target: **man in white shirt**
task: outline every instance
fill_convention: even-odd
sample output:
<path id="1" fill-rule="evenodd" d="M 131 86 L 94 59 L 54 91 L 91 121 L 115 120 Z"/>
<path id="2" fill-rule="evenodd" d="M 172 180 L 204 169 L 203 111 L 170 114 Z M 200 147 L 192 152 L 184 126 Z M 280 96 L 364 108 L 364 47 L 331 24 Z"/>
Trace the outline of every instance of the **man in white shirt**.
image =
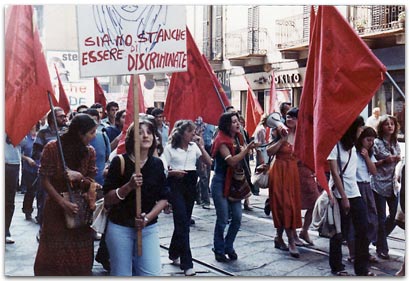
<path id="1" fill-rule="evenodd" d="M 379 122 L 380 114 L 380 108 L 378 107 L 374 107 L 372 111 L 372 115 L 367 119 L 365 125 L 368 126 L 373 127 L 377 132 L 377 126 Z"/>

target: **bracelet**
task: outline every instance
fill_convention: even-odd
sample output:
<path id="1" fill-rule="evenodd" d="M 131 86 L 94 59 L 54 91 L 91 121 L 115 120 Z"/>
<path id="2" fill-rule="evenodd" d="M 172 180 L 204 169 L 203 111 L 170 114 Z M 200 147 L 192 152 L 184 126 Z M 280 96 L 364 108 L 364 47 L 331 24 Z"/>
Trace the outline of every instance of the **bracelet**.
<path id="1" fill-rule="evenodd" d="M 119 189 L 121 188 L 117 188 L 115 191 L 117 198 L 122 201 L 125 200 L 125 197 L 121 197 L 119 194 Z"/>
<path id="2" fill-rule="evenodd" d="M 230 154 L 228 155 L 224 158 L 225 161 L 231 157 L 233 156 Z"/>

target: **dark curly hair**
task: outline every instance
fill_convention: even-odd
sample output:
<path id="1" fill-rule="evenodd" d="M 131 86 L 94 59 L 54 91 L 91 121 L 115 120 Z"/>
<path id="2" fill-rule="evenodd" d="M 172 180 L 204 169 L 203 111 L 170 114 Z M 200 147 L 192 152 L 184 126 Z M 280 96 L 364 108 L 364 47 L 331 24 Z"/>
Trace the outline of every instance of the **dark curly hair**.
<path id="1" fill-rule="evenodd" d="M 232 123 L 232 117 L 235 116 L 239 119 L 240 118 L 238 113 L 236 112 L 225 112 L 220 116 L 218 125 L 218 129 L 227 135 L 230 135 L 230 131 Z"/>

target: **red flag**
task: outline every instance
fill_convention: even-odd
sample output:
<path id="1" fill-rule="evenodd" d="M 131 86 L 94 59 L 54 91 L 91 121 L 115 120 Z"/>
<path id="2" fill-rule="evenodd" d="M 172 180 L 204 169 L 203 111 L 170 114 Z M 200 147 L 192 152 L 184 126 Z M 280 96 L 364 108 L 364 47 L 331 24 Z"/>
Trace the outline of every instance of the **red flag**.
<path id="1" fill-rule="evenodd" d="M 213 79 L 214 74 L 209 73 L 202 57 L 195 42 L 187 27 L 187 52 L 188 72 L 183 72 L 173 73 L 170 84 L 164 109 L 164 114 L 172 127 L 176 120 L 185 119 L 195 120 L 198 116 L 202 116 L 204 122 L 211 124 L 217 125 L 219 120 L 220 115 L 225 112 L 214 86 Z M 229 100 L 225 94 L 219 92 L 222 102 L 226 108 L 229 104 Z"/>
<path id="2" fill-rule="evenodd" d="M 333 148 L 370 100 L 383 82 L 386 68 L 376 57 L 337 10 L 332 6 L 320 6 L 315 21 L 310 48 L 304 86 L 301 97 L 295 144 L 295 152 L 304 164 L 316 172 L 320 184 L 328 191 L 327 181 L 324 172 L 327 165 L 327 158 Z"/>
<path id="3" fill-rule="evenodd" d="M 134 121 L 134 102 L 133 97 L 134 93 L 133 86 L 133 80 L 134 75 L 131 75 L 131 77 L 129 85 L 127 101 L 126 113 L 125 122 L 122 131 L 122 135 L 118 144 L 117 149 L 117 153 L 120 154 L 125 153 L 125 140 L 126 132 L 131 123 Z M 138 78 L 138 85 L 139 107 L 139 112 L 141 113 L 145 113 L 146 109 L 143 95 L 139 75 Z"/>
<path id="4" fill-rule="evenodd" d="M 269 103 L 269 114 L 273 112 L 277 112 L 279 111 L 279 107 L 277 103 L 277 96 L 275 84 L 275 76 L 273 70 L 271 76 L 272 78 L 270 90 Z"/>
<path id="5" fill-rule="evenodd" d="M 65 114 L 68 114 L 70 111 L 70 104 L 69 102 L 63 86 L 61 80 L 60 76 L 57 69 L 56 65 L 54 64 L 58 80 L 59 88 L 59 97 L 58 106 L 62 108 L 64 110 Z"/>
<path id="6" fill-rule="evenodd" d="M 45 58 L 42 49 L 37 28 L 33 24 L 33 8 L 29 5 L 13 5 L 8 8 L 6 13 L 5 48 L 5 124 L 6 132 L 13 145 L 17 145 L 29 131 L 50 109 L 47 92 L 48 90 L 51 94 L 53 105 L 57 104 L 51 82 Z"/>
<path id="7" fill-rule="evenodd" d="M 314 11 L 314 7 L 312 4 L 310 12 L 310 29 L 309 40 L 309 44 L 312 40 L 312 34 L 314 29 L 314 25 L 316 17 L 315 10 Z"/>
<path id="8" fill-rule="evenodd" d="M 258 101 L 247 80 L 248 85 L 247 96 L 246 111 L 245 128 L 249 135 L 250 136 L 252 136 L 256 128 L 260 121 L 263 114 L 264 113 L 262 108 Z"/>
<path id="9" fill-rule="evenodd" d="M 104 90 L 103 89 L 99 83 L 96 77 L 94 77 L 94 103 L 98 103 L 102 105 L 105 110 L 106 106 L 106 99 L 104 94 Z"/>

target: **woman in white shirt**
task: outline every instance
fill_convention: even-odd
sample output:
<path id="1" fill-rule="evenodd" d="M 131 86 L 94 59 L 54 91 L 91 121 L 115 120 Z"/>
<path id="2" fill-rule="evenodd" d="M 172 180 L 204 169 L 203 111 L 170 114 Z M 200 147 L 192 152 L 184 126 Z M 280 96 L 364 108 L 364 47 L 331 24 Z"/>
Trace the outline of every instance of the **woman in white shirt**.
<path id="1" fill-rule="evenodd" d="M 212 159 L 206 151 L 204 147 L 204 143 L 203 139 L 195 134 L 196 124 L 190 120 L 178 120 L 175 124 L 170 137 L 170 141 L 165 148 L 161 158 L 168 168 L 168 182 L 171 188 L 171 192 L 169 200 L 173 208 L 174 230 L 169 249 L 169 257 L 175 265 L 179 265 L 184 272 L 186 276 L 191 276 L 196 274 L 193 268 L 192 256 L 190 248 L 189 235 L 189 231 L 190 221 L 196 196 L 196 190 L 197 176 L 196 165 L 197 159 L 201 159 L 206 165 L 212 165 Z"/>
<path id="2" fill-rule="evenodd" d="M 357 159 L 356 150 L 354 145 L 361 128 L 364 124 L 363 118 L 359 116 L 352 124 L 332 150 L 327 159 L 329 163 L 331 174 L 329 184 L 332 188 L 334 196 L 339 204 L 341 211 L 341 221 L 342 233 L 337 234 L 330 238 L 329 243 L 329 263 L 333 274 L 340 276 L 344 276 L 348 275 L 342 262 L 342 243 L 343 239 L 348 237 L 350 221 L 352 221 L 355 229 L 354 246 L 354 253 L 355 257 L 354 262 L 354 266 L 355 274 L 359 276 L 368 276 L 375 275 L 368 270 L 368 263 L 369 253 L 368 251 L 369 241 L 367 237 L 367 209 L 359 190 L 356 179 Z M 338 158 L 340 158 L 340 163 L 338 163 Z M 339 174 L 343 174 L 342 179 Z"/>

